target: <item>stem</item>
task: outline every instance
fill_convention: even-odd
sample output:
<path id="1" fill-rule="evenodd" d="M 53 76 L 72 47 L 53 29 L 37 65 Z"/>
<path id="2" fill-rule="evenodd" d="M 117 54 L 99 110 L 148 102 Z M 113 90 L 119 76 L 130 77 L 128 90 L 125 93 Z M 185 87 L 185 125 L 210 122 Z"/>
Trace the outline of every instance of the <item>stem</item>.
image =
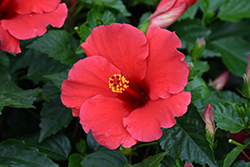
<path id="1" fill-rule="evenodd" d="M 239 143 L 233 140 L 234 139 L 229 139 L 229 141 L 228 142 L 237 146 L 241 146 L 243 145 Z"/>
<path id="2" fill-rule="evenodd" d="M 137 150 L 136 149 L 141 147 L 153 145 L 158 144 L 158 141 L 153 141 L 155 142 L 146 143 L 138 145 L 134 147 L 133 146 L 133 150 Z"/>

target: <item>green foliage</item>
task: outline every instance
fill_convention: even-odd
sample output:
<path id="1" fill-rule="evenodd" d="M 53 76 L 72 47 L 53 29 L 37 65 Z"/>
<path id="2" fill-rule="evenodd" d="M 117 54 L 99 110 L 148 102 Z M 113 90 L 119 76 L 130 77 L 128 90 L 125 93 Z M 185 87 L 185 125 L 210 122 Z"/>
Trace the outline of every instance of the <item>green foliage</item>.
<path id="1" fill-rule="evenodd" d="M 33 102 L 36 100 L 36 96 L 42 91 L 40 90 L 42 89 L 38 88 L 27 90 L 23 90 L 17 86 L 9 74 L 5 71 L 1 69 L 0 70 L 0 107 L 9 106 L 9 107 L 22 108 L 35 108 L 35 106 L 33 106 Z"/>
<path id="2" fill-rule="evenodd" d="M 182 159 L 192 162 L 196 162 L 202 164 L 206 164 L 206 163 L 210 166 L 216 166 L 212 151 L 206 138 L 205 124 L 201 117 L 198 113 L 196 108 L 191 105 L 187 113 L 182 117 L 177 119 L 177 123 L 171 128 L 167 129 L 163 129 L 163 135 L 160 139 L 160 144 L 162 148 L 166 151 L 168 151 L 170 156 L 174 158 L 178 156 Z"/>
<path id="3" fill-rule="evenodd" d="M 41 111 L 41 115 L 42 117 L 39 126 L 41 129 L 39 138 L 39 142 L 43 141 L 46 137 L 47 137 L 58 132 L 62 127 L 67 127 L 69 123 L 72 119 L 72 115 L 70 109 L 64 107 L 61 103 L 61 102 L 54 101 L 49 103 L 45 102 Z"/>
<path id="4" fill-rule="evenodd" d="M 83 166 L 101 167 L 116 167 L 120 166 L 121 167 L 125 165 L 128 161 L 126 157 L 123 154 L 116 150 L 101 150 L 87 155 L 84 159 L 81 164 Z"/>
<path id="5" fill-rule="evenodd" d="M 205 82 L 201 77 L 197 76 L 195 76 L 193 80 L 187 84 L 186 89 L 184 90 L 192 92 L 191 93 L 192 102 L 195 102 L 196 101 L 207 97 L 210 96 L 210 93 L 207 86 Z"/>
<path id="6" fill-rule="evenodd" d="M 59 134 L 54 135 L 47 138 L 41 142 L 40 143 L 38 142 L 39 138 L 39 134 L 35 134 L 35 135 L 28 138 L 24 139 L 25 143 L 27 146 L 37 148 L 39 151 L 40 152 L 44 153 L 49 157 L 55 160 L 67 160 L 68 157 L 71 150 L 71 146 L 70 141 L 65 135 Z"/>
<path id="7" fill-rule="evenodd" d="M 226 38 L 222 38 L 213 42 L 214 47 L 221 53 L 222 57 L 222 59 L 225 64 L 232 73 L 236 75 L 241 76 L 245 73 L 247 65 L 248 60 L 246 54 L 247 56 L 250 52 L 250 42 L 248 42 L 238 37 L 230 37 Z"/>
<path id="8" fill-rule="evenodd" d="M 244 18 L 249 18 L 250 16 L 250 5 L 248 0 L 230 0 L 228 1 L 222 5 L 219 11 L 218 16 L 221 20 L 226 20 L 230 21 L 235 22 L 239 21 Z"/>
<path id="9" fill-rule="evenodd" d="M 212 105 L 214 116 L 214 120 L 217 124 L 216 125 L 221 129 L 232 132 L 232 133 L 236 133 L 245 128 L 246 128 L 246 124 L 245 124 L 248 120 L 248 118 L 241 118 L 241 117 L 237 111 L 236 108 L 236 104 L 234 103 L 218 103 Z"/>
<path id="10" fill-rule="evenodd" d="M 139 163 L 133 166 L 138 167 L 160 167 L 161 165 L 160 163 L 161 161 L 167 153 L 168 152 L 164 152 L 162 153 L 156 154 L 153 156 L 151 156 Z"/>
<path id="11" fill-rule="evenodd" d="M 78 42 L 67 32 L 62 30 L 52 30 L 48 32 L 48 33 L 34 41 L 33 43 L 28 46 L 28 48 L 31 48 L 47 54 L 51 57 L 52 57 L 58 60 L 62 63 L 72 65 L 81 58 L 81 57 L 75 54 L 75 50 L 76 50 L 78 46 Z"/>
<path id="12" fill-rule="evenodd" d="M 12 167 L 21 167 L 19 166 L 28 167 L 45 167 L 43 166 L 50 167 L 57 167 L 59 166 L 50 160 L 45 154 L 41 153 L 36 149 L 32 147 L 29 147 L 22 141 L 17 140 L 13 139 L 9 139 L 11 140 L 7 140 L 0 143 L 0 165 L 9 165 Z"/>

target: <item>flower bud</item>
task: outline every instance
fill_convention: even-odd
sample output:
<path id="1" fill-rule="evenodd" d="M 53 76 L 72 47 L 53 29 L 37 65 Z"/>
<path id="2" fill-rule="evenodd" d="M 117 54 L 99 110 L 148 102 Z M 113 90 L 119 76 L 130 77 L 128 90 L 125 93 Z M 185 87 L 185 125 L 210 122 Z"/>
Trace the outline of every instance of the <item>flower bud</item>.
<path id="1" fill-rule="evenodd" d="M 194 60 L 199 59 L 200 59 L 203 52 L 205 48 L 205 42 L 206 44 L 204 37 L 201 38 L 196 40 L 196 42 L 195 42 L 190 54 L 191 54 L 191 55 Z"/>
<path id="2" fill-rule="evenodd" d="M 215 128 L 215 124 L 213 118 L 213 112 L 211 104 L 208 104 L 202 115 L 203 118 L 206 124 L 206 128 L 209 132 L 211 136 L 212 139 L 214 134 Z"/>
<path id="3" fill-rule="evenodd" d="M 194 76 L 194 66 L 192 62 L 190 62 L 189 64 L 188 62 L 189 72 L 188 80 L 193 80 Z"/>
<path id="4" fill-rule="evenodd" d="M 193 167 L 192 163 L 188 162 L 186 162 L 184 166 L 185 167 Z"/>
<path id="5" fill-rule="evenodd" d="M 224 89 L 223 88 L 229 79 L 230 75 L 230 72 L 228 71 L 223 72 L 219 77 L 218 75 L 217 79 L 216 77 L 213 82 L 208 85 L 212 86 L 216 86 L 214 87 L 218 90 Z"/>
<path id="6" fill-rule="evenodd" d="M 167 27 L 176 21 L 190 6 L 194 4 L 197 0 L 161 0 L 161 1 L 158 5 L 155 12 L 149 17 L 149 20 L 151 20 L 151 25 L 155 25 L 161 27 L 161 28 L 165 28 Z"/>
<path id="7" fill-rule="evenodd" d="M 249 55 L 248 60 L 247 70 L 246 71 L 247 81 L 249 84 L 250 78 L 250 53 Z"/>

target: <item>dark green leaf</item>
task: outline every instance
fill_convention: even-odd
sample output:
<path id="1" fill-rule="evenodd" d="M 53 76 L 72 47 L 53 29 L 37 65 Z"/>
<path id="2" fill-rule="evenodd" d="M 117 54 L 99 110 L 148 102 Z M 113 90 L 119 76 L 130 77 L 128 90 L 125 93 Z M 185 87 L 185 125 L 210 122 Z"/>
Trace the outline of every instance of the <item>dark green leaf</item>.
<path id="1" fill-rule="evenodd" d="M 242 151 L 250 144 L 250 142 L 249 142 L 245 145 L 239 146 L 234 148 L 226 157 L 224 161 L 223 167 L 229 167 L 235 160 L 241 152 Z"/>
<path id="2" fill-rule="evenodd" d="M 250 164 L 242 160 L 239 161 L 235 163 L 234 163 L 233 167 L 250 167 Z"/>
<path id="3" fill-rule="evenodd" d="M 91 149 L 96 150 L 100 147 L 101 147 L 100 144 L 96 141 L 91 133 L 91 130 L 87 135 L 87 144 Z"/>
<path id="4" fill-rule="evenodd" d="M 240 36 L 245 36 L 250 34 L 249 28 L 250 30 L 250 25 L 243 21 L 241 21 L 236 23 L 228 22 L 224 22 L 218 21 L 211 24 L 210 28 L 212 32 L 209 36 L 209 40 L 213 40 L 225 37 Z"/>
<path id="5" fill-rule="evenodd" d="M 42 76 L 47 75 L 53 74 L 59 72 L 65 71 L 65 69 L 69 69 L 70 67 L 70 66 L 60 63 L 59 61 L 49 57 L 46 55 L 41 54 L 37 56 L 33 59 L 33 60 L 29 66 L 27 76 L 27 78 L 31 80 L 36 83 L 39 83 L 40 81 L 45 82 L 49 81 Z"/>
<path id="6" fill-rule="evenodd" d="M 216 125 L 221 129 L 232 132 L 232 133 L 236 133 L 245 128 L 247 128 L 244 126 L 246 126 L 243 120 L 244 119 L 240 117 L 239 114 L 236 109 L 236 104 L 234 103 L 227 103 L 226 102 L 222 103 L 212 104 L 213 112 L 213 116 L 214 120 L 217 124 Z"/>
<path id="7" fill-rule="evenodd" d="M 9 106 L 9 107 L 22 108 L 36 108 L 32 105 L 35 100 L 36 100 L 36 96 L 41 92 L 41 89 L 39 88 L 27 90 L 23 90 L 17 86 L 11 78 L 11 77 L 8 73 L 1 69 L 0 70 L 0 107 Z"/>
<path id="8" fill-rule="evenodd" d="M 242 98 L 235 93 L 230 91 L 220 91 L 214 90 L 212 91 L 211 92 L 211 96 L 210 96 L 207 98 L 202 99 L 195 102 L 194 104 L 197 108 L 200 113 L 202 114 L 205 109 L 207 105 L 208 104 L 210 103 L 211 105 L 216 104 L 223 102 L 229 102 L 242 104 L 240 103 L 244 102 L 243 98 Z"/>
<path id="9" fill-rule="evenodd" d="M 241 76 L 246 72 L 246 69 L 248 60 L 248 56 L 250 52 L 250 43 L 246 41 L 241 38 L 231 37 L 227 37 L 229 38 L 222 38 L 213 42 L 214 47 L 218 50 L 217 51 L 221 53 L 223 62 L 227 66 L 230 71 L 236 75 Z"/>
<path id="10" fill-rule="evenodd" d="M 24 142 L 12 139 L 4 141 L 0 144 L 0 164 L 3 165 L 9 165 L 12 167 L 58 167 L 58 165 L 54 163 L 48 158 L 47 158 L 45 154 L 38 152 L 38 150 L 34 148 L 26 146 Z"/>
<path id="11" fill-rule="evenodd" d="M 80 56 L 75 54 L 75 50 L 76 50 L 79 44 L 78 43 L 68 32 L 61 30 L 52 30 L 47 33 L 33 42 L 33 43 L 26 47 L 31 48 L 47 54 L 51 57 L 52 57 L 62 62 L 62 63 L 72 65 L 81 58 Z"/>
<path id="12" fill-rule="evenodd" d="M 82 162 L 84 158 L 81 154 L 77 153 L 74 153 L 70 155 L 69 159 L 69 163 L 68 167 L 84 167 L 81 165 L 81 161 Z"/>
<path id="13" fill-rule="evenodd" d="M 127 10 L 122 0 L 102 0 L 101 2 L 104 7 L 109 8 L 107 9 L 112 9 L 117 11 L 123 15 L 126 16 L 131 16 L 131 13 L 127 11 Z M 89 4 L 93 6 L 95 5 L 100 5 L 99 2 L 100 4 L 100 1 L 94 2 L 96 1 L 90 0 L 83 0 L 88 4 Z M 92 4 L 94 3 L 98 3 L 98 4 Z"/>
<path id="14" fill-rule="evenodd" d="M 162 159 L 163 159 L 166 154 L 167 156 L 167 152 L 162 152 L 164 153 L 155 154 L 154 156 L 150 156 L 141 162 L 135 165 L 132 166 L 136 167 L 160 167 L 161 165 L 160 163 Z"/>
<path id="15" fill-rule="evenodd" d="M 250 16 L 250 5 L 249 0 L 230 0 L 223 4 L 219 11 L 218 16 L 221 20 L 226 20 L 230 21 L 235 22 L 239 21 L 244 18 L 249 18 Z"/>
<path id="16" fill-rule="evenodd" d="M 81 165 L 85 167 L 116 167 L 121 166 L 121 167 L 125 165 L 128 161 L 126 157 L 123 154 L 116 150 L 101 150 L 87 155 L 83 161 L 82 161 Z"/>
<path id="17" fill-rule="evenodd" d="M 52 75 L 44 75 L 44 77 L 50 80 L 59 88 L 61 88 L 61 85 L 64 80 L 67 79 L 68 75 L 68 71 L 63 71 L 63 72 L 51 74 Z"/>
<path id="18" fill-rule="evenodd" d="M 161 147 L 166 151 L 168 151 L 170 156 L 174 158 L 178 156 L 180 158 L 186 161 L 193 162 L 193 161 L 202 164 L 207 164 L 212 167 L 217 165 L 215 163 L 212 151 L 206 138 L 205 124 L 199 113 L 197 111 L 195 107 L 191 105 L 187 113 L 183 116 L 177 119 L 177 123 L 171 128 L 163 129 L 163 136 L 159 139 Z"/>
<path id="19" fill-rule="evenodd" d="M 207 97 L 210 96 L 211 93 L 209 91 L 207 86 L 205 82 L 201 77 L 197 76 L 195 76 L 193 80 L 188 83 L 185 89 L 185 91 L 189 91 L 191 92 L 191 96 L 192 102 L 195 102 L 196 101 Z"/>
<path id="20" fill-rule="evenodd" d="M 49 103 L 45 102 L 42 109 L 40 114 L 41 114 L 42 117 L 39 126 L 41 129 L 40 133 L 39 142 L 43 141 L 45 138 L 51 135 L 56 133 L 63 127 L 67 127 L 73 117 L 72 116 L 71 110 L 62 105 L 62 104 L 63 103 L 54 101 L 54 102 Z"/>
<path id="21" fill-rule="evenodd" d="M 176 33 L 181 40 L 188 46 L 188 48 L 192 46 L 197 39 L 202 37 L 207 38 L 210 33 L 210 30 L 207 28 L 205 26 L 202 22 L 202 21 L 198 19 L 194 19 L 190 20 L 191 19 L 186 19 L 184 20 L 179 21 L 181 22 L 177 22 L 171 26 L 171 30 L 176 31 Z"/>
<path id="22" fill-rule="evenodd" d="M 44 97 L 50 100 L 56 100 L 60 99 L 60 95 L 61 91 L 57 88 L 59 87 L 56 87 L 54 83 L 50 82 L 46 83 L 43 87 L 42 92 L 43 92 L 43 96 L 46 96 Z"/>
<path id="23" fill-rule="evenodd" d="M 205 61 L 195 60 L 193 63 L 195 70 L 196 72 L 197 70 L 200 77 L 201 75 L 202 77 L 203 73 L 207 72 L 210 68 L 210 66 L 209 66 L 207 61 Z"/>
<path id="24" fill-rule="evenodd" d="M 68 138 L 65 136 L 61 134 L 57 134 L 57 135 L 50 136 L 40 143 L 38 143 L 39 135 L 36 135 L 32 137 L 25 139 L 24 140 L 27 146 L 28 145 L 30 147 L 34 147 L 38 149 L 40 153 L 41 152 L 47 154 L 47 156 L 53 159 L 58 160 L 67 160 L 68 157 L 71 150 L 71 144 Z"/>
<path id="25" fill-rule="evenodd" d="M 76 143 L 76 147 L 77 151 L 81 153 L 83 156 L 85 154 L 87 149 L 87 145 L 85 141 L 86 140 L 80 139 L 80 142 Z"/>
<path id="26" fill-rule="evenodd" d="M 181 15 L 181 17 L 177 20 L 179 20 L 188 19 L 186 18 L 190 19 L 194 19 L 195 16 L 197 12 L 199 7 L 199 3 L 195 3 L 195 4 L 191 6 L 187 9 L 183 15 Z"/>
<path id="27" fill-rule="evenodd" d="M 128 11 L 127 10 L 125 5 L 124 5 L 122 0 L 104 0 L 102 1 L 105 7 L 117 10 L 118 11 L 125 16 L 131 16 L 131 13 Z"/>
<path id="28" fill-rule="evenodd" d="M 9 59 L 8 55 L 4 52 L 0 50 L 0 64 L 5 65 L 3 66 L 8 66 L 9 64 Z"/>
<path id="29" fill-rule="evenodd" d="M 105 11 L 104 12 L 101 17 L 100 19 L 104 25 L 110 25 L 110 24 L 115 22 L 116 20 L 116 19 L 112 13 L 113 12 L 111 12 L 107 10 Z"/>

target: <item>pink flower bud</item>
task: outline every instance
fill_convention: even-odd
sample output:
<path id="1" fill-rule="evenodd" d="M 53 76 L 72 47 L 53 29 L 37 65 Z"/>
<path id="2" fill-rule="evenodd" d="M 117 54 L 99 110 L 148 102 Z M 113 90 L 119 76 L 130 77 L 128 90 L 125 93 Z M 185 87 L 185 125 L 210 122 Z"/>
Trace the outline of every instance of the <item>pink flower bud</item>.
<path id="1" fill-rule="evenodd" d="M 248 60 L 247 70 L 246 71 L 247 81 L 249 84 L 250 78 L 250 53 L 249 55 Z"/>
<path id="2" fill-rule="evenodd" d="M 230 75 L 230 72 L 228 71 L 226 71 L 221 74 L 221 75 L 214 79 L 214 80 L 211 84 L 210 82 L 210 86 L 216 86 L 215 88 L 218 90 L 224 89 L 223 88 L 229 79 Z"/>
<path id="3" fill-rule="evenodd" d="M 213 112 L 211 104 L 208 104 L 202 115 L 203 118 L 206 124 L 206 128 L 209 132 L 212 138 L 213 138 L 213 136 L 215 129 L 215 124 L 213 118 Z"/>
<path id="4" fill-rule="evenodd" d="M 204 37 L 203 37 L 199 39 L 198 42 L 198 47 L 202 47 L 200 46 L 205 45 L 206 42 L 205 41 Z"/>
<path id="5" fill-rule="evenodd" d="M 184 166 L 185 167 L 193 167 L 192 163 L 188 162 L 186 162 Z"/>
<path id="6" fill-rule="evenodd" d="M 176 21 L 190 6 L 194 4 L 197 0 L 161 0 L 161 1 L 158 5 L 155 12 L 150 16 L 151 25 L 155 25 L 161 27 L 161 28 L 165 28 L 167 27 Z"/>

